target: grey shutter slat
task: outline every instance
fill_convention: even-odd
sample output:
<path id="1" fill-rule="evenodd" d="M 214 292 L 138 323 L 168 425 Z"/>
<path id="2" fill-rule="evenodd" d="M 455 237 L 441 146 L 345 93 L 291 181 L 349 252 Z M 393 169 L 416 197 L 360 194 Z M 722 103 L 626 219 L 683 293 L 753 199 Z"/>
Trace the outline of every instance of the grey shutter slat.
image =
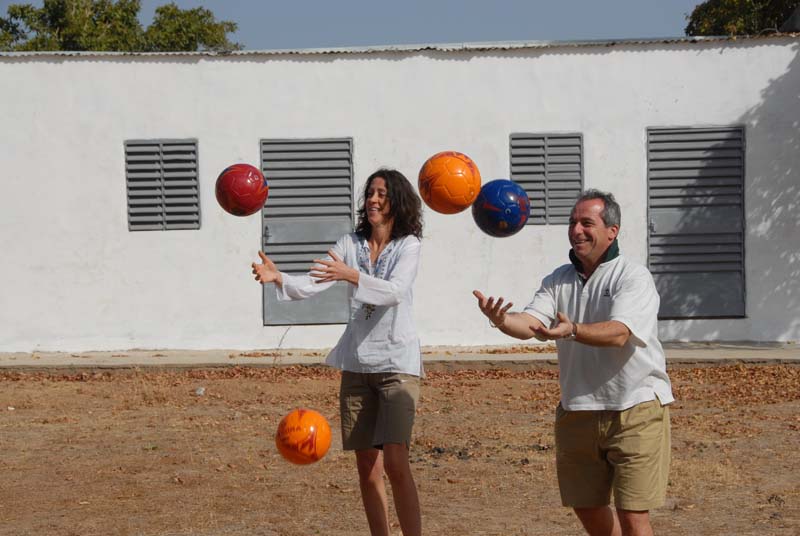
<path id="1" fill-rule="evenodd" d="M 313 198 L 322 198 L 323 200 L 329 197 L 334 198 L 341 195 L 343 190 L 342 188 L 334 186 L 328 187 L 321 186 L 316 188 L 292 188 L 292 191 L 290 192 L 283 188 L 278 188 L 274 197 L 280 199 L 285 199 L 300 198 L 304 199 Z"/>
<path id="2" fill-rule="evenodd" d="M 295 159 L 293 160 L 277 160 L 271 161 L 270 169 L 274 172 L 281 170 L 288 170 L 297 171 L 315 169 L 313 170 L 337 169 L 344 165 L 349 164 L 349 160 L 345 159 L 335 160 L 301 160 Z"/>
<path id="3" fill-rule="evenodd" d="M 271 169 L 270 172 L 271 177 L 278 179 L 288 179 L 299 178 L 306 179 L 315 178 L 319 179 L 336 178 L 347 178 L 351 176 L 345 169 L 309 169 L 305 170 L 299 169 Z"/>
<path id="4" fill-rule="evenodd" d="M 321 179 L 317 178 L 302 178 L 278 179 L 272 178 L 269 182 L 271 189 L 281 189 L 285 187 L 291 187 L 297 189 L 327 187 L 350 187 L 351 181 L 350 176 L 346 177 L 330 177 Z"/>
<path id="5" fill-rule="evenodd" d="M 687 234 L 682 236 L 672 237 L 660 237 L 656 235 L 651 237 L 650 242 L 651 246 L 671 245 L 678 246 L 703 246 L 709 244 L 734 244 L 739 247 L 741 240 L 741 233 L 713 234 L 705 233 L 701 235 L 691 235 Z"/>
<path id="6" fill-rule="evenodd" d="M 717 137 L 713 139 L 704 139 L 692 141 L 685 138 L 672 141 L 668 141 L 658 142 L 658 146 L 653 149 L 653 154 L 657 156 L 663 152 L 687 150 L 702 151 L 713 150 L 717 151 L 731 149 L 738 150 L 741 146 L 741 139 L 726 139 Z"/>
<path id="7" fill-rule="evenodd" d="M 146 172 L 150 171 L 160 177 L 160 172 L 161 168 L 160 163 L 156 161 L 148 160 L 148 163 L 137 163 L 131 162 L 126 166 L 126 170 L 133 172 Z"/>
<path id="8" fill-rule="evenodd" d="M 741 188 L 740 178 L 727 176 L 725 177 L 679 177 L 659 178 L 657 185 L 652 186 L 655 191 L 666 188 L 711 188 L 720 187 L 718 188 L 730 187 Z"/>
<path id="9" fill-rule="evenodd" d="M 316 152 L 309 150 L 302 153 L 304 161 L 330 160 L 349 160 L 350 156 L 349 151 L 339 151 L 335 150 L 327 151 L 320 151 Z M 290 161 L 295 159 L 299 153 L 295 152 L 284 152 L 276 151 L 271 147 L 270 156 L 272 162 Z"/>
<path id="10" fill-rule="evenodd" d="M 327 152 L 334 151 L 341 151 L 349 155 L 352 155 L 351 148 L 352 142 L 348 139 L 339 140 L 333 139 L 321 140 L 317 143 L 312 141 L 304 142 L 292 139 L 287 139 L 283 140 L 261 140 L 262 151 L 267 151 L 271 153 L 289 152 L 296 153 L 304 153 L 316 151 L 323 151 Z"/>
<path id="11" fill-rule="evenodd" d="M 129 229 L 133 231 L 158 230 L 199 229 L 200 225 L 197 149 L 197 140 L 130 140 L 125 142 L 126 172 Z"/>
<path id="12" fill-rule="evenodd" d="M 660 318 L 740 317 L 745 315 L 744 256 L 744 130 L 741 126 L 720 128 L 694 128 L 648 129 L 648 204 L 650 227 L 648 250 L 648 263 L 661 297 Z"/>
<path id="13" fill-rule="evenodd" d="M 524 188 L 529 196 L 531 204 L 531 212 L 529 224 L 564 224 L 568 223 L 572 205 L 582 190 L 583 184 L 582 136 L 578 134 L 539 134 L 517 133 L 510 136 L 510 145 L 511 179 Z"/>
<path id="14" fill-rule="evenodd" d="M 329 196 L 325 197 L 301 196 L 277 196 L 271 200 L 271 207 L 296 207 L 305 210 L 306 214 L 311 209 L 315 210 L 320 207 L 337 207 L 344 208 L 338 196 Z M 349 197 L 343 199 L 349 202 Z"/>
<path id="15" fill-rule="evenodd" d="M 739 177 L 739 173 L 740 167 L 732 168 L 712 168 L 681 169 L 659 170 L 649 170 L 649 176 L 653 179 L 690 178 L 703 179 L 707 178 L 730 177 Z"/>
<path id="16" fill-rule="evenodd" d="M 324 257 L 339 237 L 353 230 L 352 157 L 352 141 L 348 139 L 282 140 L 261 140 L 262 169 L 270 184 L 270 194 L 263 211 L 263 244 L 265 251 L 281 270 L 288 273 L 305 274 L 315 259 Z M 323 293 L 302 301 L 278 302 L 274 290 L 264 288 L 264 325 L 319 324 L 346 323 L 349 318 L 349 305 L 347 301 L 347 287 L 345 283 L 338 283 Z"/>
<path id="17" fill-rule="evenodd" d="M 649 140 L 655 144 L 672 142 L 696 144 L 705 142 L 715 145 L 722 142 L 731 141 L 742 143 L 744 138 L 743 131 L 736 132 L 729 129 L 697 128 L 693 132 L 688 129 L 659 129 L 659 131 L 650 130 Z"/>
<path id="18" fill-rule="evenodd" d="M 678 149 L 678 148 L 667 151 L 664 150 L 654 151 L 651 156 L 651 162 L 668 161 L 674 161 L 679 163 L 688 160 L 708 160 L 710 165 L 712 161 L 725 162 L 736 164 L 741 160 L 740 147 L 735 147 L 736 144 L 728 144 L 732 148 L 720 149 L 711 147 L 706 149 L 698 149 L 690 146 L 685 148 Z"/>
<path id="19" fill-rule="evenodd" d="M 307 208 L 301 206 L 275 207 L 270 206 L 269 210 L 272 217 L 304 217 L 308 212 Z M 350 218 L 352 210 L 344 207 L 325 207 L 325 211 L 319 211 L 319 215 L 322 216 L 334 218 L 339 217 L 345 217 Z"/>

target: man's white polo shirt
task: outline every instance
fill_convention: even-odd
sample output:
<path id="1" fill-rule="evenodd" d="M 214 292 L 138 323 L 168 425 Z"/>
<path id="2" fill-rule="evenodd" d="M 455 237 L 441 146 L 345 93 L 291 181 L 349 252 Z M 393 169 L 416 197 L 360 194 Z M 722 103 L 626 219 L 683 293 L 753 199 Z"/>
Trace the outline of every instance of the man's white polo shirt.
<path id="1" fill-rule="evenodd" d="M 622 348 L 589 346 L 569 339 L 557 340 L 560 373 L 561 403 L 564 410 L 624 410 L 640 403 L 658 398 L 663 405 L 674 401 L 666 369 L 665 356 L 658 338 L 657 315 L 660 299 L 648 269 L 619 256 L 600 265 L 585 283 L 571 264 L 561 266 L 543 280 L 542 285 L 524 311 L 543 322 L 547 326 L 552 326 L 558 312 L 566 314 L 572 322 L 583 324 L 615 320 L 625 324 L 633 334 Z"/>

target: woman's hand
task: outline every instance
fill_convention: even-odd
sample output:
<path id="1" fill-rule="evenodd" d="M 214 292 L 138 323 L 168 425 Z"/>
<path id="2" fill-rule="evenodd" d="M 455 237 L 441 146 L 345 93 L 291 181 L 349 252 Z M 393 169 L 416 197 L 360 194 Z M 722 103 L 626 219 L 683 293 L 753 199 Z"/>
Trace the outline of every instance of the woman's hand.
<path id="1" fill-rule="evenodd" d="M 275 264 L 260 250 L 258 254 L 262 262 L 262 264 L 252 263 L 252 272 L 255 276 L 255 280 L 263 284 L 266 283 L 274 283 L 280 286 L 282 285 L 282 277 Z"/>
<path id="2" fill-rule="evenodd" d="M 322 259 L 314 259 L 315 264 L 311 267 L 309 275 L 314 278 L 316 283 L 324 283 L 334 281 L 347 281 L 357 286 L 359 279 L 359 271 L 347 265 L 330 249 L 328 253 L 332 260 Z"/>

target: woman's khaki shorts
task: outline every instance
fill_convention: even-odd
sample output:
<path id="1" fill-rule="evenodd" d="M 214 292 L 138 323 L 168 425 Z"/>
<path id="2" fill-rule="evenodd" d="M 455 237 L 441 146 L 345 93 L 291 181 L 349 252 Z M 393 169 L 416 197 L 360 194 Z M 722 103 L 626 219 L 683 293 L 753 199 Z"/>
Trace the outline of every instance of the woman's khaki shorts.
<path id="1" fill-rule="evenodd" d="M 563 506 L 586 508 L 609 505 L 612 490 L 616 509 L 639 511 L 651 510 L 662 505 L 665 498 L 670 459 L 670 436 L 669 409 L 656 399 L 622 411 L 566 411 L 558 404 L 555 427 L 557 472 Z"/>
<path id="2" fill-rule="evenodd" d="M 419 396 L 420 382 L 417 376 L 395 373 L 358 373 L 343 371 L 341 380 L 340 403 L 342 438 L 344 450 L 360 450 L 372 448 L 380 448 L 385 444 L 402 444 L 409 445 Z"/>

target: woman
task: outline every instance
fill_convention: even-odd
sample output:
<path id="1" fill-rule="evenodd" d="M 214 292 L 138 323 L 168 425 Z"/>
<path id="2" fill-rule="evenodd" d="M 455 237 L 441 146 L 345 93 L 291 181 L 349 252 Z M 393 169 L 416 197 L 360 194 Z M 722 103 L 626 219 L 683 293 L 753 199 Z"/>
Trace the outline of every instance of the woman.
<path id="1" fill-rule="evenodd" d="M 389 534 L 387 494 L 383 482 L 384 470 L 389 479 L 402 532 L 406 536 L 421 535 L 421 519 L 418 497 L 409 462 L 409 445 L 419 393 L 419 378 L 423 374 L 419 341 L 413 319 L 413 285 L 419 265 L 422 228 L 421 201 L 409 182 L 398 170 L 380 169 L 368 177 L 358 216 L 356 232 L 343 236 L 329 252 L 327 258 L 315 260 L 308 275 L 296 276 L 280 272 L 263 252 L 259 252 L 262 263 L 252 265 L 256 280 L 262 283 L 275 283 L 279 300 L 304 299 L 328 288 L 337 281 L 349 282 L 350 318 L 345 332 L 327 358 L 326 363 L 342 370 L 340 397 L 343 449 L 355 451 L 362 498 L 372 536 Z"/>

